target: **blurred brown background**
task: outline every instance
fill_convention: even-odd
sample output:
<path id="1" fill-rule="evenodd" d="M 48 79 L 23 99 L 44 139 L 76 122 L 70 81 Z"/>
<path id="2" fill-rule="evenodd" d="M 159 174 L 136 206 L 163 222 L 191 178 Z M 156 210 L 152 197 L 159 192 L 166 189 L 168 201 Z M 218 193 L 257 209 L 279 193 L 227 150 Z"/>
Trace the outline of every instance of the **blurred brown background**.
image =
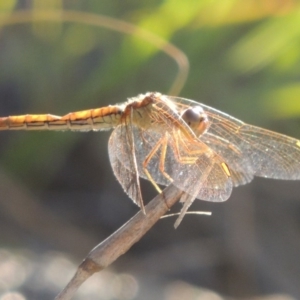
<path id="1" fill-rule="evenodd" d="M 180 96 L 196 100 L 226 112 L 246 122 L 300 138 L 300 2 L 295 0 L 220 0 L 112 1 L 84 0 L 26 1 L 7 0 L 0 3 L 2 13 L 0 21 L 0 116 L 30 113 L 47 113 L 62 115 L 69 112 L 123 102 L 126 98 L 150 91 L 168 92 L 177 72 L 176 64 L 170 58 L 142 40 L 97 26 L 88 26 L 81 23 L 48 22 L 9 24 L 13 14 L 21 10 L 73 10 L 109 16 L 135 24 L 171 42 L 184 52 L 190 60 L 190 74 Z M 157 223 L 145 237 L 106 271 L 90 279 L 78 294 L 77 299 L 255 299 L 300 299 L 300 183 L 279 181 L 257 178 L 251 184 L 235 189 L 229 201 L 220 204 L 195 201 L 191 209 L 212 211 L 212 217 L 186 216 L 177 231 L 173 229 L 174 218 L 164 219 Z M 125 194 L 114 177 L 108 159 L 107 145 L 110 132 L 0 132 L 0 299 L 52 299 L 72 275 L 76 266 L 93 247 L 112 233 L 137 212 L 137 208 Z M 142 181 L 145 200 L 149 200 L 157 193 L 149 183 Z"/>

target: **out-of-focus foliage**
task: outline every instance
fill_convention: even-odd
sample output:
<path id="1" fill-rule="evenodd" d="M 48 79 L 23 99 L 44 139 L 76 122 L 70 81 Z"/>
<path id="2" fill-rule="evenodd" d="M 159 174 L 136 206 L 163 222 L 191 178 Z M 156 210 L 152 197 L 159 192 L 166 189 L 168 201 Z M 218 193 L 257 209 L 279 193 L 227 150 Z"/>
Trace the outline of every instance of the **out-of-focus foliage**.
<path id="1" fill-rule="evenodd" d="M 126 98 L 150 91 L 168 92 L 178 70 L 173 60 L 153 45 L 138 37 L 118 32 L 99 26 L 86 24 L 93 16 L 102 15 L 125 21 L 155 34 L 180 48 L 190 60 L 190 74 L 180 96 L 196 100 L 226 112 L 246 122 L 272 129 L 300 138 L 300 2 L 295 0 L 276 1 L 272 0 L 170 0 L 138 1 L 122 0 L 110 1 L 88 0 L 38 0 L 30 1 L 0 0 L 0 116 L 31 113 L 48 113 L 60 115 L 73 111 L 123 102 Z M 299 198 L 299 189 L 293 194 L 293 188 L 281 188 L 273 182 L 266 188 L 258 186 L 239 188 L 240 196 L 223 205 L 200 204 L 213 211 L 213 217 L 208 220 L 187 218 L 176 232 L 172 232 L 172 220 L 161 223 L 132 252 L 125 254 L 131 263 L 123 262 L 124 271 L 129 272 L 129 265 L 134 265 L 133 271 L 144 276 L 149 271 L 151 277 L 168 276 L 200 285 L 234 296 L 250 296 L 255 294 L 279 292 L 299 296 L 300 267 L 298 263 L 299 244 L 299 205 L 292 201 Z M 35 201 L 63 220 L 62 230 L 49 230 L 47 221 L 49 217 L 32 208 L 25 196 L 15 205 L 17 213 L 0 208 L 0 247 L 27 247 L 37 251 L 45 249 L 66 251 L 81 258 L 95 244 L 82 242 L 82 236 L 104 238 L 132 215 L 135 208 L 119 188 L 110 168 L 107 151 L 108 135 L 104 133 L 0 132 L 0 162 L 2 172 L 16 179 L 14 191 L 23 191 L 18 182 L 39 197 Z M 44 12 L 43 21 L 27 22 L 20 12 L 24 10 L 34 18 Z M 0 184 L 0 205 L 18 197 L 9 193 L 2 193 Z M 76 234 L 63 237 L 65 231 L 71 232 L 71 225 L 84 232 L 77 241 Z M 66 11 L 75 11 L 82 14 L 71 22 L 63 16 Z M 54 10 L 61 13 L 61 18 L 50 22 L 46 14 Z M 205 249 L 203 262 L 195 253 L 196 248 Z M 167 256 L 160 252 L 166 246 L 170 247 Z M 143 193 L 150 198 L 152 186 Z M 70 236 L 74 237 L 74 244 L 67 241 Z M 172 242 L 177 249 L 172 253 Z"/>
<path id="2" fill-rule="evenodd" d="M 0 6 L 0 10 L 1 12 L 5 12 L 8 13 L 12 11 L 16 5 L 17 0 L 3 0 L 2 2 L 1 0 Z"/>

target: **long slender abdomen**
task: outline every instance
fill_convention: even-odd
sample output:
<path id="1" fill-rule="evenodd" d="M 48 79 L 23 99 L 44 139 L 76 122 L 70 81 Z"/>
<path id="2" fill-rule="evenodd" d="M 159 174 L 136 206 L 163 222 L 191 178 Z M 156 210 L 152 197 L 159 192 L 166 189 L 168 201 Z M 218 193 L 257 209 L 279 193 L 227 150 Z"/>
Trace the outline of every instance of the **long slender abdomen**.
<path id="1" fill-rule="evenodd" d="M 70 113 L 62 117 L 49 114 L 41 114 L 33 115 L 29 114 L 25 115 L 4 117 L 0 118 L 0 130 L 75 130 L 79 131 L 96 130 L 105 130 L 113 128 L 120 124 L 123 112 L 122 108 L 118 106 L 109 106 L 101 108 Z"/>

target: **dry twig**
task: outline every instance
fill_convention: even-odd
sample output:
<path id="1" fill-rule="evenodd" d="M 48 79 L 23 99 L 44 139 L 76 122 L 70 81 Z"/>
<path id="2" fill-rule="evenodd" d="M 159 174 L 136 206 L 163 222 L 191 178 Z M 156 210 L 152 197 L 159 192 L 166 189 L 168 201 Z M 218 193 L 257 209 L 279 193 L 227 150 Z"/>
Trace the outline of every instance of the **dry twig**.
<path id="1" fill-rule="evenodd" d="M 131 247 L 134 244 L 141 239 L 146 232 L 168 211 L 170 207 L 176 203 L 183 193 L 171 184 L 162 193 L 157 196 L 145 207 L 146 215 L 144 215 L 141 211 L 139 212 L 118 230 L 92 250 L 83 261 L 78 268 L 74 276 L 67 285 L 55 299 L 58 300 L 67 300 L 72 298 L 79 287 L 83 283 L 93 274 L 100 271 L 108 266 L 120 256 L 128 251 Z"/>

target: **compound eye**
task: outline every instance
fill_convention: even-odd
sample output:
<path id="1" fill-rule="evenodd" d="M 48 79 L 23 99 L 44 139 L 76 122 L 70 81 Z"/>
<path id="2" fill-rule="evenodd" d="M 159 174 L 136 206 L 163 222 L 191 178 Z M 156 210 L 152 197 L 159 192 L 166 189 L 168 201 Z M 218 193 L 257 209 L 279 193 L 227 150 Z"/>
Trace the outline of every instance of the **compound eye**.
<path id="1" fill-rule="evenodd" d="M 204 111 L 201 106 L 197 106 L 186 109 L 181 116 L 182 118 L 193 131 L 197 137 L 204 133 L 207 129 L 209 124 L 207 115 Z"/>

